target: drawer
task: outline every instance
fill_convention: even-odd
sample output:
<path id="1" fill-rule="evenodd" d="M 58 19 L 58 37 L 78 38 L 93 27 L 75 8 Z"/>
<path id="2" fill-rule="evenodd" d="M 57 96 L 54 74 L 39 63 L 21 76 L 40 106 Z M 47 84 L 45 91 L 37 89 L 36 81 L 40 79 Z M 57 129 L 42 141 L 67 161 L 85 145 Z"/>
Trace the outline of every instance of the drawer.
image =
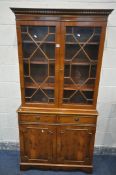
<path id="1" fill-rule="evenodd" d="M 64 116 L 59 116 L 58 119 L 59 122 L 62 123 L 67 123 L 82 124 L 96 124 L 96 121 L 97 117 L 95 116 L 86 116 L 72 115 L 71 116 L 65 115 L 66 116 L 62 115 Z"/>
<path id="2" fill-rule="evenodd" d="M 47 115 L 43 114 L 45 115 L 41 114 L 20 114 L 19 117 L 19 122 L 47 122 L 45 123 L 55 122 L 56 120 L 56 116 L 55 115 L 51 115 L 47 114 L 49 115 L 45 114 Z"/>

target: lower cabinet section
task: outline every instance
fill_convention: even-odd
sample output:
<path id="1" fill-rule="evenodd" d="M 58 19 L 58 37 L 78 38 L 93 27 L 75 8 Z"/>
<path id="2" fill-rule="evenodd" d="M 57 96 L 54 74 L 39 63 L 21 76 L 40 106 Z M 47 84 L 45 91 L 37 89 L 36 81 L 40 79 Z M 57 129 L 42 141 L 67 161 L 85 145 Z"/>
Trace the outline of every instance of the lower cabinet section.
<path id="1" fill-rule="evenodd" d="M 25 162 L 53 162 L 55 161 L 56 151 L 56 129 L 54 126 L 42 125 L 33 125 L 27 124 L 25 125 L 20 125 L 20 136 L 21 154 L 21 161 Z"/>
<path id="2" fill-rule="evenodd" d="M 88 127 L 70 126 L 62 126 L 58 128 L 57 146 L 57 153 L 58 157 L 57 158 L 59 163 L 74 164 L 86 164 L 86 165 L 91 163 L 92 161 L 92 156 L 94 140 L 95 128 L 93 127 Z"/>
<path id="3" fill-rule="evenodd" d="M 93 120 L 92 118 L 93 123 L 88 124 L 84 121 L 87 121 L 88 123 L 88 119 L 84 120 L 84 118 L 80 120 L 80 124 L 76 122 L 76 123 L 66 123 L 57 122 L 55 119 L 53 124 L 52 120 L 47 123 L 48 122 L 40 122 L 44 120 L 37 120 L 37 115 L 34 120 L 34 116 L 33 115 L 33 120 L 29 121 L 24 117 L 23 119 L 22 115 L 19 119 L 20 140 L 21 154 L 21 165 L 29 166 L 34 167 L 38 165 L 44 166 L 56 167 L 60 168 L 61 167 L 70 167 L 75 168 L 77 167 L 82 168 L 87 167 L 91 169 L 92 168 L 93 146 L 94 148 L 95 126 L 95 119 Z M 51 119 L 55 117 L 54 115 Z"/>

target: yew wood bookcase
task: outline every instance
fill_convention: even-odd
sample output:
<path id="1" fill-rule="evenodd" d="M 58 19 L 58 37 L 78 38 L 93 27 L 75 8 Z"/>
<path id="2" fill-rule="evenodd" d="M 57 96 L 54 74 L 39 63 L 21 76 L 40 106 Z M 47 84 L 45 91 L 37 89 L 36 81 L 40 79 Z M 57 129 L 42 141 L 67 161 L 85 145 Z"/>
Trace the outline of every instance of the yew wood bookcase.
<path id="1" fill-rule="evenodd" d="M 68 170 L 77 169 L 92 173 L 92 164 L 94 143 L 96 128 L 97 115 L 96 106 L 100 74 L 102 59 L 107 21 L 107 17 L 111 13 L 112 9 L 47 9 L 15 8 L 10 9 L 15 13 L 18 43 L 19 66 L 20 70 L 21 98 L 22 103 L 18 110 L 19 131 L 20 139 L 20 153 L 21 159 L 20 166 L 21 170 L 25 170 L 29 168 L 60 169 Z"/>

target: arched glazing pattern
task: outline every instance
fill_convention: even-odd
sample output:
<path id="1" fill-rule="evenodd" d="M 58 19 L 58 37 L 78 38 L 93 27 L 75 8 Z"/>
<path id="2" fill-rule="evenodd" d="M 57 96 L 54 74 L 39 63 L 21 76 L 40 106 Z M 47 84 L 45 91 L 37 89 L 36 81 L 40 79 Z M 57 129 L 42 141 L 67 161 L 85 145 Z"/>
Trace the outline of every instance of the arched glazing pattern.
<path id="1" fill-rule="evenodd" d="M 56 31 L 55 26 L 23 26 L 21 27 L 22 45 L 23 58 L 24 66 L 24 73 L 25 93 L 25 101 L 29 103 L 54 103 L 55 97 L 54 98 L 55 91 L 54 93 L 55 83 L 55 29 Z"/>
<path id="2" fill-rule="evenodd" d="M 79 104 L 91 104 L 93 103 L 93 99 L 95 83 L 97 66 L 98 57 L 98 53 L 100 41 L 100 37 L 101 29 L 100 27 L 77 27 L 68 26 L 66 27 L 65 42 L 65 49 L 64 70 L 64 82 L 63 99 L 63 103 L 66 104 L 70 103 Z"/>

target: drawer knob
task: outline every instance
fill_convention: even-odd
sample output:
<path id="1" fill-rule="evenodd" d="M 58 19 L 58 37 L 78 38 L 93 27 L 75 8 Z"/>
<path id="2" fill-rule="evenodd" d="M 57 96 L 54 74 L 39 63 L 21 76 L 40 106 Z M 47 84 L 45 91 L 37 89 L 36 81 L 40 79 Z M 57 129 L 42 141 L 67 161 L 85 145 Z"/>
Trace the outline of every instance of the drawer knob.
<path id="1" fill-rule="evenodd" d="M 79 118 L 77 117 L 73 120 L 78 121 L 79 121 Z"/>
<path id="2" fill-rule="evenodd" d="M 37 118 L 35 119 L 40 120 L 40 117 L 38 116 L 35 117 Z"/>

